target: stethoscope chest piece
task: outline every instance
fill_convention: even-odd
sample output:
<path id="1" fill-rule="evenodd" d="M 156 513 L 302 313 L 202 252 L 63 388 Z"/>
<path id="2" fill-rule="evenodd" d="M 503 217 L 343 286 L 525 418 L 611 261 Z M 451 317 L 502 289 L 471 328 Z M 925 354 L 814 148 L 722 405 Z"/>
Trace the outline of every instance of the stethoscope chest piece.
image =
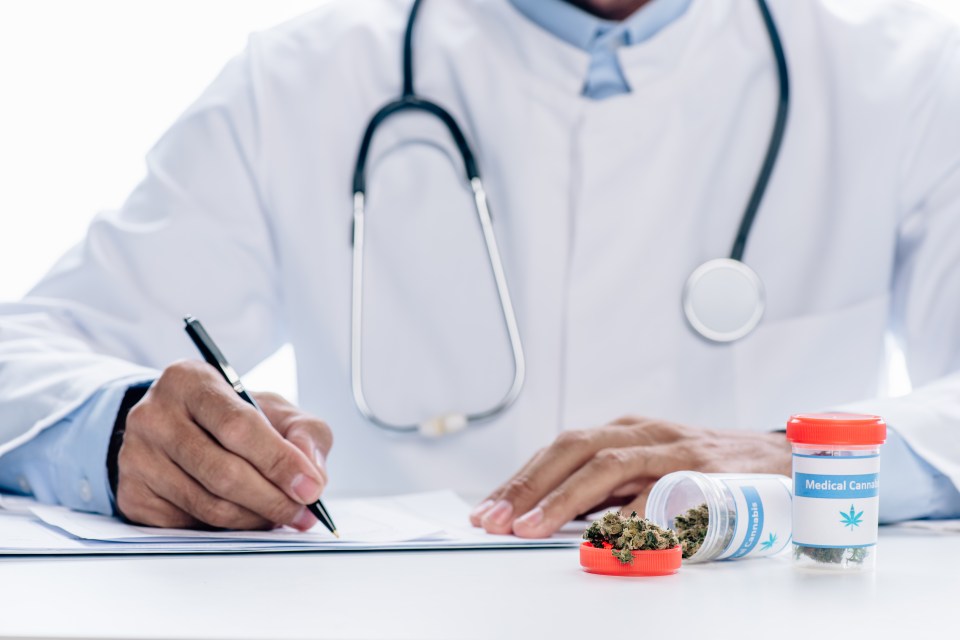
<path id="1" fill-rule="evenodd" d="M 683 290 L 683 310 L 689 325 L 700 335 L 710 341 L 721 343 L 733 342 L 749 334 L 759 323 L 764 313 L 766 301 L 762 282 L 756 272 L 741 261 L 724 258 L 709 261 L 697 268 L 689 277 Z"/>

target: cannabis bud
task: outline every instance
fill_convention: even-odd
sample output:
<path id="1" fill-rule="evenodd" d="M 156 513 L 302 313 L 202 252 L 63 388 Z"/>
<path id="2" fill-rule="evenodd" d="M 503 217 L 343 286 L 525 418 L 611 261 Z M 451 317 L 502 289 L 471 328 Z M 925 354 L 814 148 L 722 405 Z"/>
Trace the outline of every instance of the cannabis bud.
<path id="1" fill-rule="evenodd" d="M 608 512 L 589 526 L 582 537 L 596 548 L 610 547 L 614 556 L 624 564 L 630 564 L 633 560 L 632 551 L 661 550 L 675 547 L 680 544 L 677 535 L 671 530 L 662 528 L 645 519 L 639 518 L 636 512 L 632 512 L 629 517 L 617 512 Z"/>
<path id="2" fill-rule="evenodd" d="M 685 514 L 676 516 L 674 523 L 681 546 L 683 559 L 687 559 L 693 556 L 700 548 L 703 543 L 707 533 L 709 521 L 709 511 L 707 505 L 704 503 L 687 511 Z"/>
<path id="3" fill-rule="evenodd" d="M 831 548 L 823 548 L 798 545 L 794 545 L 794 558 L 798 559 L 805 556 L 821 564 L 842 564 L 844 563 L 861 565 L 868 556 L 867 548 L 859 547 L 845 548 L 841 547 Z"/>

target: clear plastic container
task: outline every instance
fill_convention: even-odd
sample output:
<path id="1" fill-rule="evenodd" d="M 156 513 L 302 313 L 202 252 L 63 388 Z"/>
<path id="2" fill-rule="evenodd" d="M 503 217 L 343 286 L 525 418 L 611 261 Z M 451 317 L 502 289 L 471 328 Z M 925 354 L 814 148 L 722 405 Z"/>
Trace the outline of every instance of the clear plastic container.
<path id="1" fill-rule="evenodd" d="M 803 414 L 792 417 L 787 426 L 787 436 L 793 447 L 794 500 L 793 505 L 793 553 L 795 565 L 802 568 L 839 571 L 872 569 L 876 564 L 878 528 L 880 446 L 886 439 L 886 424 L 878 416 L 832 413 L 828 414 Z"/>
<path id="2" fill-rule="evenodd" d="M 708 518 L 701 545 L 684 561 L 693 563 L 716 560 L 750 558 L 773 555 L 783 550 L 791 541 L 791 481 L 789 477 L 772 474 L 707 474 L 690 471 L 680 471 L 663 476 L 653 487 L 647 502 L 645 517 L 661 527 L 677 530 L 676 523 L 678 516 L 683 517 L 692 509 L 699 513 L 706 507 Z"/>

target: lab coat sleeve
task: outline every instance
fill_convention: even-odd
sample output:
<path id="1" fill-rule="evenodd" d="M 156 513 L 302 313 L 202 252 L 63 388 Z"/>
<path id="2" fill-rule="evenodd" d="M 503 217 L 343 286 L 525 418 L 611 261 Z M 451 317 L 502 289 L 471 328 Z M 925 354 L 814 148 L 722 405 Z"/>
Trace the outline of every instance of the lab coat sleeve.
<path id="1" fill-rule="evenodd" d="M 960 488 L 960 117 L 960 45 L 955 38 L 944 46 L 942 55 L 926 83 L 917 92 L 907 116 L 902 155 L 901 209 L 904 213 L 899 226 L 895 266 L 892 281 L 891 330 L 905 356 L 914 391 L 904 397 L 870 400 L 850 405 L 846 409 L 880 414 L 898 431 L 907 446 L 955 485 Z M 911 492 L 910 486 L 890 487 L 902 481 L 900 477 L 885 475 L 884 491 Z M 914 497 L 921 503 L 927 499 L 918 487 Z"/>
<path id="2" fill-rule="evenodd" d="M 82 242 L 66 254 L 20 302 L 0 304 L 0 467 L 5 455 L 78 409 L 100 390 L 154 378 L 160 370 L 179 358 L 198 358 L 183 329 L 182 317 L 189 313 L 201 318 L 240 372 L 246 371 L 278 348 L 285 339 L 279 319 L 280 298 L 276 252 L 258 177 L 260 134 L 257 115 L 256 82 L 251 71 L 255 45 L 229 64 L 202 96 L 178 120 L 147 155 L 147 174 L 119 211 L 97 215 Z M 93 427 L 89 432 L 99 441 L 103 435 Z"/>

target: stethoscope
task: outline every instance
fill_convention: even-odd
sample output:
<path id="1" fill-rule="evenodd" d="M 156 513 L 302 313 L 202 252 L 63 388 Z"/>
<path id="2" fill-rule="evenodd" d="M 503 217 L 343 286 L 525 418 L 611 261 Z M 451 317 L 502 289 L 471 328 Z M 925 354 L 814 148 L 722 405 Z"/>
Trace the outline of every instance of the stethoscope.
<path id="1" fill-rule="evenodd" d="M 353 179 L 353 262 L 351 320 L 351 382 L 354 401 L 361 415 L 374 425 L 390 431 L 435 437 L 459 431 L 469 425 L 486 421 L 503 413 L 518 397 L 525 378 L 525 360 L 516 318 L 492 224 L 487 198 L 473 152 L 462 130 L 452 115 L 440 106 L 415 92 L 412 43 L 414 28 L 422 0 L 414 0 L 406 25 L 403 42 L 403 87 L 401 96 L 380 108 L 367 125 L 359 149 Z M 460 153 L 484 240 L 512 353 L 513 379 L 505 395 L 488 409 L 471 413 L 447 413 L 413 424 L 398 424 L 380 418 L 371 408 L 363 389 L 362 352 L 363 287 L 366 165 L 373 138 L 379 126 L 395 114 L 415 111 L 432 115 L 445 125 Z M 716 343 L 729 343 L 743 338 L 754 330 L 763 316 L 766 304 L 763 284 L 757 273 L 742 260 L 751 229 L 768 186 L 784 137 L 789 106 L 789 74 L 780 36 L 765 0 L 756 0 L 776 59 L 779 84 L 778 106 L 774 127 L 760 172 L 741 220 L 730 257 L 709 260 L 693 271 L 683 287 L 682 306 L 688 325 L 704 339 Z"/>

